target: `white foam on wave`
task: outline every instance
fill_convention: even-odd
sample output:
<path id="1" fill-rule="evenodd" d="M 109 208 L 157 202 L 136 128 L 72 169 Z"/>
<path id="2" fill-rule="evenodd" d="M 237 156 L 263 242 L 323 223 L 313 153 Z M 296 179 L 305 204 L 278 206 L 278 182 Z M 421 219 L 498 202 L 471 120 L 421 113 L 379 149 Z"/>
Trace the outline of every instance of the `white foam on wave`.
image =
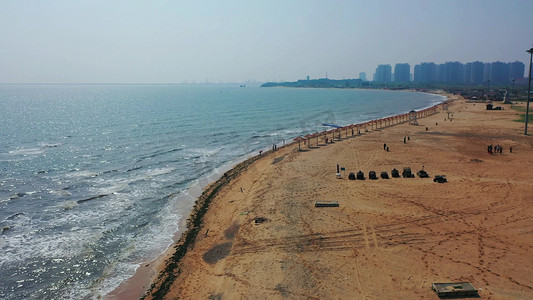
<path id="1" fill-rule="evenodd" d="M 2 250 L 3 254 L 0 258 L 0 265 L 3 264 L 22 262 L 38 258 L 45 260 L 59 257 L 68 259 L 80 254 L 88 245 L 101 235 L 90 228 L 82 228 L 73 232 L 58 231 L 53 229 L 64 225 L 69 224 L 73 221 L 77 221 L 81 222 L 86 216 L 81 217 L 71 210 L 72 213 L 67 213 L 58 218 L 48 221 L 49 224 L 40 224 L 26 215 L 19 216 L 10 224 L 13 228 L 8 235 L 3 235 L 4 243 Z M 90 217 L 97 218 L 99 214 L 95 213 Z"/>
<path id="2" fill-rule="evenodd" d="M 45 151 L 41 148 L 17 148 L 17 149 L 9 151 L 7 152 L 12 155 L 19 156 L 38 155 L 43 153 Z"/>
<path id="3" fill-rule="evenodd" d="M 219 153 L 223 148 L 224 147 L 218 147 L 216 148 L 193 148 L 187 149 L 188 155 L 186 156 L 197 157 L 208 157 L 213 156 Z"/>
<path id="4" fill-rule="evenodd" d="M 67 197 L 72 195 L 72 193 L 66 190 L 49 190 L 48 193 L 59 196 L 63 197 Z"/>
<path id="5" fill-rule="evenodd" d="M 9 162 L 14 162 L 34 159 L 45 152 L 44 149 L 40 148 L 27 148 L 21 147 L 23 148 L 16 148 L 18 149 L 7 151 L 9 152 L 0 153 L 0 161 Z"/>
<path id="6" fill-rule="evenodd" d="M 158 168 L 147 170 L 145 174 L 149 177 L 154 177 L 162 175 L 171 173 L 175 171 L 177 169 L 170 167 L 164 167 L 162 168 Z"/>
<path id="7" fill-rule="evenodd" d="M 75 169 L 73 172 L 67 173 L 64 176 L 68 178 L 88 178 L 95 177 L 98 175 L 97 173 L 92 171 L 86 170 Z"/>
<path id="8" fill-rule="evenodd" d="M 119 286 L 121 282 L 133 276 L 140 264 L 153 260 L 166 251 L 174 242 L 172 238 L 174 233 L 178 231 L 178 225 L 179 221 L 183 216 L 175 211 L 176 204 L 178 197 L 172 197 L 170 201 L 162 208 L 152 223 L 157 224 L 144 227 L 143 231 L 138 234 L 133 240 L 132 246 L 124 251 L 119 259 L 104 270 L 102 278 L 98 280 L 99 284 L 95 287 L 97 297 L 98 296 L 104 295 L 112 291 Z"/>
<path id="9" fill-rule="evenodd" d="M 62 145 L 62 143 L 51 143 L 39 142 L 38 145 L 44 148 L 53 148 L 58 147 Z"/>

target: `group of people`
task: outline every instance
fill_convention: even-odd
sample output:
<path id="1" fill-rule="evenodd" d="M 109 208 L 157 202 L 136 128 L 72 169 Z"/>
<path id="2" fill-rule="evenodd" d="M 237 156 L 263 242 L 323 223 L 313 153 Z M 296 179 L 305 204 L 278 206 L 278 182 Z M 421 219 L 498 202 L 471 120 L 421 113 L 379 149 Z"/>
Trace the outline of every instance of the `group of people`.
<path id="1" fill-rule="evenodd" d="M 490 145 L 489 145 L 487 150 L 489 154 L 498 153 L 502 154 L 503 152 L 503 147 L 499 146 L 501 145 L 497 145 L 493 146 L 492 144 Z M 512 145 L 509 149 L 510 153 L 512 153 Z"/>

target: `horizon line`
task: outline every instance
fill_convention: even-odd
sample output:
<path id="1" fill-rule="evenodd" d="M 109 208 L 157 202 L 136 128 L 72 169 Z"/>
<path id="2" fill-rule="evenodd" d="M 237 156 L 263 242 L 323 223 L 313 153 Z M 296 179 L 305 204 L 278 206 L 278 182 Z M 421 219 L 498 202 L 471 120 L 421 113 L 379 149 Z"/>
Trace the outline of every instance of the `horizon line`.
<path id="1" fill-rule="evenodd" d="M 242 83 L 236 82 L 228 82 L 214 83 L 210 82 L 190 83 L 152 83 L 120 82 L 114 82 L 110 83 L 98 82 L 90 83 L 92 82 L 74 82 L 70 83 L 64 82 L 41 82 L 43 83 L 35 82 L 0 82 L 0 85 L 240 85 L 248 83 L 257 84 L 265 83 L 261 81 L 256 82 L 246 82 Z"/>

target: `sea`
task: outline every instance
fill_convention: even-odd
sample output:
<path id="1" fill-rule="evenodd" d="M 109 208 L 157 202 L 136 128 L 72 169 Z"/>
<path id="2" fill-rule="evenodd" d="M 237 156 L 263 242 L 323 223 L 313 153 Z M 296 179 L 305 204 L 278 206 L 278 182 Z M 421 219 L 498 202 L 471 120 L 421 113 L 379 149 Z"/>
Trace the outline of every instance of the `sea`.
<path id="1" fill-rule="evenodd" d="M 180 222 L 186 219 L 195 199 L 206 185 L 233 165 L 262 151 L 291 142 L 295 137 L 328 129 L 320 124 L 347 125 L 430 107 L 445 100 L 443 96 L 419 92 L 349 89 L 262 88 L 257 86 L 221 85 L 0 85 L 0 299 L 96 299 L 112 291 L 124 280 L 132 276 L 140 264 L 153 260 L 172 244 L 174 236 L 181 228 Z"/>

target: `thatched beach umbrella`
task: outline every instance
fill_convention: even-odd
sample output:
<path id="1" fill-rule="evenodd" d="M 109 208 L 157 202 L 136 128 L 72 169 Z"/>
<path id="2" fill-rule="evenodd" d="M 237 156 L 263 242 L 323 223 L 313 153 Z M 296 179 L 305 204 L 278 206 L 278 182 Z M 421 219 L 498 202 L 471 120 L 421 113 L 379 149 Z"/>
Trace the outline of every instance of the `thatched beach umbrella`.
<path id="1" fill-rule="evenodd" d="M 352 136 L 354 135 L 354 129 L 355 125 L 353 124 L 349 125 L 348 128 L 350 128 L 352 133 L 351 137 Z"/>
<path id="2" fill-rule="evenodd" d="M 301 136 L 299 136 L 297 137 L 292 140 L 297 141 L 298 141 L 298 150 L 301 150 L 300 143 L 303 139 L 304 140 Z"/>
<path id="3" fill-rule="evenodd" d="M 333 141 L 334 137 L 334 131 L 335 130 L 331 129 L 326 131 L 326 136 L 328 134 L 332 134 L 332 138 L 331 141 Z"/>
<path id="4" fill-rule="evenodd" d="M 310 147 L 310 138 L 314 137 L 310 134 L 308 134 L 303 137 L 306 139 L 307 139 L 308 147 Z"/>

